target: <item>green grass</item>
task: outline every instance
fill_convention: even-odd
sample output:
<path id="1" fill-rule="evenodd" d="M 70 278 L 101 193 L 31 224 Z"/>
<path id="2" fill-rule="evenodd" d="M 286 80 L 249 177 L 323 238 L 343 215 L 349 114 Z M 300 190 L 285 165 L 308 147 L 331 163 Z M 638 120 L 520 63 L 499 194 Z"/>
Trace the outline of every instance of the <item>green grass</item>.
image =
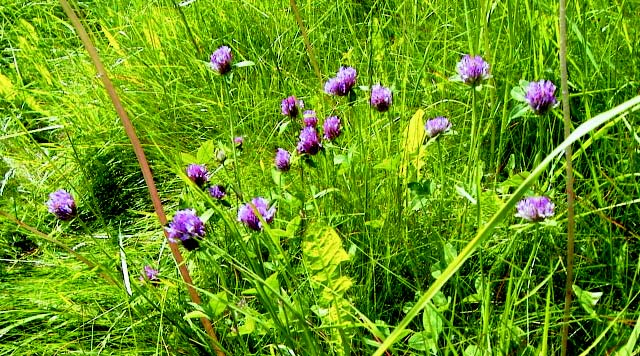
<path id="1" fill-rule="evenodd" d="M 530 113 L 516 118 L 519 107 L 510 92 L 523 80 L 550 79 L 560 87 L 556 1 L 545 1 L 302 1 L 298 3 L 324 82 L 344 64 L 356 67 L 361 87 L 379 82 L 394 89 L 391 111 L 381 114 L 370 109 L 368 92 L 359 89 L 354 103 L 327 96 L 315 74 L 288 1 L 193 2 L 185 7 L 169 1 L 87 1 L 73 4 L 91 36 L 141 140 L 167 213 L 190 207 L 208 216 L 207 234 L 198 251 L 183 253 L 204 304 L 191 304 L 152 207 L 131 146 L 84 48 L 58 2 L 11 0 L 0 5 L 0 209 L 75 250 L 101 267 L 93 271 L 61 248 L 1 217 L 0 229 L 0 355 L 99 354 L 211 354 L 213 349 L 198 318 L 206 314 L 227 354 L 372 355 L 415 305 L 418 316 L 399 330 L 391 355 L 551 355 L 559 353 L 565 279 L 566 211 L 564 156 L 552 159 L 546 168 L 540 164 L 564 139 L 560 108 L 539 119 Z M 640 121 L 636 112 L 592 130 L 573 145 L 577 217 L 575 284 L 585 292 L 603 293 L 591 307 L 588 293 L 576 294 L 571 313 L 569 354 L 610 354 L 626 345 L 639 318 Z M 631 1 L 585 1 L 568 5 L 568 69 L 572 122 L 575 127 L 639 95 L 640 6 Z M 280 114 L 280 101 L 291 94 L 304 100 L 306 108 L 317 110 L 320 122 L 331 114 L 343 118 L 344 134 L 308 162 L 297 160 L 289 173 L 276 173 L 272 167 L 277 146 L 294 152 L 301 124 Z M 543 224 L 526 224 L 503 208 L 529 174 L 539 167 L 541 173 L 524 194 L 549 195 L 556 205 L 556 216 Z M 480 53 L 490 62 L 492 78 L 474 97 L 465 85 L 449 81 L 463 53 Z M 256 196 L 265 196 L 278 205 L 276 219 L 265 232 L 251 232 L 236 222 L 237 206 Z M 228 206 L 219 204 L 187 180 L 183 169 L 194 160 L 208 165 L 214 182 L 229 187 Z M 74 194 L 80 215 L 70 223 L 57 222 L 44 205 L 50 192 L 64 187 Z M 208 68 L 209 55 L 222 44 L 232 47 L 235 62 L 252 61 L 252 66 L 233 68 L 231 79 L 219 77 Z M 423 140 L 423 122 L 435 116 L 447 116 L 453 123 L 452 133 L 433 141 Z M 496 213 L 505 218 L 492 227 L 465 263 L 458 255 Z M 134 294 L 128 296 L 123 286 L 119 240 L 121 236 Z M 137 281 L 145 264 L 160 269 L 161 282 L 158 286 Z M 232 151 L 232 134 L 246 137 L 242 151 Z M 455 263 L 460 269 L 446 282 L 436 279 Z M 471 147 L 472 117 L 476 117 L 478 150 Z M 215 150 L 226 149 L 227 161 L 223 167 L 215 160 Z M 420 298 L 436 285 L 443 287 L 428 303 Z M 109 285 L 99 273 L 107 274 L 119 282 Z M 464 194 L 480 200 L 480 211 Z"/>

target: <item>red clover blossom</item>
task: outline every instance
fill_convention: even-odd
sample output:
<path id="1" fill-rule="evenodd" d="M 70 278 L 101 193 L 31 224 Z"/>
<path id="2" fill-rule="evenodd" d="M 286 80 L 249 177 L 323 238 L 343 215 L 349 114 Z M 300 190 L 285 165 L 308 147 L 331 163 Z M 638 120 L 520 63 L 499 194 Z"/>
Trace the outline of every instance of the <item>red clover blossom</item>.
<path id="1" fill-rule="evenodd" d="M 425 125 L 425 129 L 428 137 L 432 138 L 444 132 L 448 131 L 451 127 L 451 123 L 447 118 L 443 117 L 437 117 L 427 121 Z"/>
<path id="2" fill-rule="evenodd" d="M 298 99 L 294 96 L 290 96 L 282 100 L 281 105 L 281 111 L 283 115 L 293 118 L 297 117 L 300 109 L 304 108 L 304 103 L 302 99 Z"/>
<path id="3" fill-rule="evenodd" d="M 557 100 L 555 94 L 556 87 L 550 80 L 541 80 L 537 82 L 530 82 L 527 88 L 525 98 L 531 109 L 536 115 L 544 115 L 553 107 L 557 104 Z"/>
<path id="4" fill-rule="evenodd" d="M 339 136 L 341 132 L 341 123 L 340 119 L 336 116 L 333 116 L 326 118 L 323 124 L 324 138 L 329 141 L 333 140 Z"/>
<path id="5" fill-rule="evenodd" d="M 209 187 L 208 191 L 209 191 L 210 196 L 214 198 L 219 200 L 224 198 L 226 195 L 226 190 L 223 186 L 219 185 L 216 185 Z"/>
<path id="6" fill-rule="evenodd" d="M 340 96 L 344 96 L 348 94 L 355 84 L 357 79 L 357 73 L 355 69 L 351 67 L 346 67 L 342 66 L 339 70 L 336 77 L 330 78 L 325 84 L 324 90 L 327 94 Z"/>
<path id="7" fill-rule="evenodd" d="M 489 79 L 489 64 L 480 56 L 471 56 L 467 54 L 463 56 L 461 60 L 457 65 L 457 72 L 461 80 L 466 84 L 472 86 L 476 86 L 480 84 L 484 80 Z"/>
<path id="8" fill-rule="evenodd" d="M 317 113 L 313 110 L 308 110 L 304 112 L 303 116 L 303 120 L 304 126 L 316 127 L 318 122 L 316 114 Z"/>
<path id="9" fill-rule="evenodd" d="M 281 148 L 278 148 L 276 153 L 275 160 L 275 165 L 278 170 L 283 171 L 288 171 L 290 168 L 290 160 L 291 156 L 289 152 L 288 151 Z"/>
<path id="10" fill-rule="evenodd" d="M 536 196 L 525 198 L 519 201 L 516 206 L 517 212 L 514 216 L 522 218 L 530 222 L 538 222 L 554 215 L 554 210 L 555 206 L 547 196 Z"/>
<path id="11" fill-rule="evenodd" d="M 300 141 L 298 142 L 297 149 L 298 153 L 303 154 L 313 155 L 317 154 L 321 146 L 317 131 L 316 131 L 315 127 L 307 126 L 302 129 L 299 137 Z"/>
<path id="12" fill-rule="evenodd" d="M 392 93 L 390 89 L 383 86 L 379 84 L 376 84 L 372 86 L 370 102 L 372 107 L 381 112 L 384 112 L 388 110 L 392 103 Z"/>
<path id="13" fill-rule="evenodd" d="M 165 228 L 168 233 L 168 238 L 170 242 L 176 242 L 181 241 L 184 247 L 190 250 L 192 250 L 198 247 L 198 239 L 204 237 L 205 233 L 205 227 L 203 222 L 196 214 L 195 210 L 191 209 L 184 209 L 176 212 L 171 223 L 170 222 L 169 227 Z"/>
<path id="14" fill-rule="evenodd" d="M 231 69 L 232 56 L 231 49 L 227 46 L 222 46 L 215 51 L 211 56 L 210 63 L 211 61 L 211 67 L 217 72 L 222 75 L 228 73 Z"/>
<path id="15" fill-rule="evenodd" d="M 208 182 L 209 178 L 209 173 L 204 165 L 194 164 L 190 164 L 186 169 L 186 173 L 189 179 L 194 182 L 197 186 L 202 187 Z"/>
<path id="16" fill-rule="evenodd" d="M 242 205 L 238 210 L 238 215 L 237 220 L 245 225 L 249 228 L 256 231 L 260 231 L 263 229 L 263 225 L 259 218 L 254 214 L 254 208 L 262 217 L 265 222 L 269 224 L 273 221 L 276 211 L 275 205 L 269 208 L 268 201 L 264 198 L 260 197 L 256 197 L 249 203 Z"/>
<path id="17" fill-rule="evenodd" d="M 49 194 L 49 200 L 47 201 L 48 211 L 53 214 L 59 219 L 65 221 L 71 220 L 72 218 L 76 216 L 77 210 L 76 204 L 73 196 L 64 189 L 61 189 Z"/>

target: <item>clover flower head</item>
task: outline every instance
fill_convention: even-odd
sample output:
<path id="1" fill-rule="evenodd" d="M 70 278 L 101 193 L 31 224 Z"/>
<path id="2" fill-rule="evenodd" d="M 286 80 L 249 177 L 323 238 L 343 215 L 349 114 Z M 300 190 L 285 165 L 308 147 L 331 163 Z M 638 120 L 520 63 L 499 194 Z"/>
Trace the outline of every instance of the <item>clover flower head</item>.
<path id="1" fill-rule="evenodd" d="M 48 211 L 53 214 L 59 219 L 63 221 L 67 221 L 75 217 L 77 213 L 77 209 L 75 201 L 72 195 L 65 190 L 61 189 L 49 194 L 49 199 L 47 202 Z"/>
<path id="2" fill-rule="evenodd" d="M 224 198 L 226 195 L 226 189 L 221 185 L 214 185 L 208 188 L 210 196 L 214 198 L 219 200 Z"/>
<path id="3" fill-rule="evenodd" d="M 318 122 L 316 114 L 317 113 L 313 110 L 306 110 L 303 114 L 303 120 L 304 126 L 316 127 Z"/>
<path id="4" fill-rule="evenodd" d="M 326 119 L 323 124 L 323 128 L 324 134 L 323 136 L 325 140 L 331 141 L 338 137 L 341 133 L 341 122 L 339 117 L 335 116 L 331 116 Z"/>
<path id="5" fill-rule="evenodd" d="M 300 109 L 304 108 L 304 103 L 302 99 L 298 99 L 294 96 L 290 96 L 282 100 L 281 105 L 281 110 L 283 115 L 293 118 L 297 117 Z"/>
<path id="6" fill-rule="evenodd" d="M 278 170 L 283 171 L 288 171 L 290 168 L 290 160 L 291 156 L 289 152 L 287 150 L 280 148 L 278 148 L 276 152 L 275 161 L 275 165 Z"/>
<path id="7" fill-rule="evenodd" d="M 472 56 L 467 54 L 462 57 L 461 61 L 457 65 L 457 72 L 461 79 L 464 83 L 472 86 L 476 86 L 480 84 L 484 80 L 489 79 L 489 64 L 480 56 Z"/>
<path id="8" fill-rule="evenodd" d="M 244 141 L 244 137 L 242 136 L 238 136 L 233 138 L 233 142 L 236 147 L 240 149 L 242 148 Z"/>
<path id="9" fill-rule="evenodd" d="M 256 197 L 249 203 L 242 205 L 238 210 L 238 215 L 237 220 L 245 225 L 249 228 L 256 231 L 260 231 L 263 229 L 263 225 L 259 218 L 255 215 L 254 208 L 259 213 L 265 222 L 269 224 L 273 221 L 276 211 L 275 206 L 269 207 L 268 201 L 264 198 L 260 197 Z"/>
<path id="10" fill-rule="evenodd" d="M 555 206 L 547 196 L 534 196 L 525 198 L 519 201 L 516 206 L 517 213 L 514 216 L 522 218 L 530 222 L 538 222 L 554 215 L 554 210 Z"/>
<path id="11" fill-rule="evenodd" d="M 443 117 L 437 117 L 427 121 L 425 125 L 425 130 L 429 138 L 433 138 L 439 134 L 448 131 L 451 127 L 451 123 L 447 118 Z"/>
<path id="12" fill-rule="evenodd" d="M 553 107 L 558 103 L 555 95 L 556 87 L 550 80 L 541 80 L 537 82 L 530 82 L 526 90 L 525 99 L 532 111 L 538 115 L 544 115 Z"/>
<path id="13" fill-rule="evenodd" d="M 223 75 L 227 73 L 231 70 L 232 55 L 231 50 L 228 46 L 222 46 L 216 50 L 211 56 L 210 62 L 213 69 L 220 74 Z"/>
<path id="14" fill-rule="evenodd" d="M 319 138 L 315 127 L 307 126 L 302 129 L 299 138 L 300 139 L 298 143 L 297 148 L 298 153 L 303 154 L 313 155 L 317 154 L 321 147 Z"/>
<path id="15" fill-rule="evenodd" d="M 379 84 L 376 84 L 372 86 L 370 102 L 371 106 L 380 112 L 384 112 L 388 110 L 392 103 L 392 93 L 390 89 L 383 86 Z"/>
<path id="16" fill-rule="evenodd" d="M 355 69 L 351 67 L 346 67 L 342 66 L 339 70 L 335 77 L 329 79 L 325 84 L 324 90 L 327 94 L 339 96 L 344 96 L 348 94 L 355 84 L 357 79 L 357 73 Z"/>
<path id="17" fill-rule="evenodd" d="M 187 166 L 186 171 L 188 178 L 200 187 L 204 186 L 209 180 L 209 175 L 208 171 L 204 165 L 196 164 L 191 164 Z"/>
<path id="18" fill-rule="evenodd" d="M 183 210 L 177 211 L 168 227 L 166 229 L 169 241 L 174 243 L 180 241 L 184 243 L 190 240 L 194 240 L 196 242 L 205 235 L 205 227 L 203 222 L 196 214 L 195 210 L 191 209 L 185 209 Z"/>
<path id="19" fill-rule="evenodd" d="M 153 268 L 149 265 L 145 265 L 143 269 L 143 276 L 139 279 L 143 280 L 145 279 L 151 281 L 159 281 L 159 278 L 157 277 L 159 273 L 159 271 Z"/>

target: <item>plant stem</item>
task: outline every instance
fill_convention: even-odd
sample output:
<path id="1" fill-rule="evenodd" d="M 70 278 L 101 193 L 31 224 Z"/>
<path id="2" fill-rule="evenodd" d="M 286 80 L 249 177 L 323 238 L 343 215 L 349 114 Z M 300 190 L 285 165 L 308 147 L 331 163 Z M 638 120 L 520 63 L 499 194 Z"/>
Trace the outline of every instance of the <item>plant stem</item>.
<path id="1" fill-rule="evenodd" d="M 565 303 L 563 316 L 562 333 L 562 343 L 561 356 L 567 356 L 570 310 L 571 310 L 573 277 L 575 221 L 574 198 L 572 163 L 572 148 L 569 144 L 565 150 L 566 164 L 566 183 L 567 205 L 567 257 L 566 266 L 567 270 L 565 292 Z M 571 127 L 568 91 L 567 56 L 567 43 L 566 0 L 560 0 L 559 6 L 560 58 L 561 84 L 564 130 L 564 135 L 565 139 L 570 136 Z"/>
<path id="2" fill-rule="evenodd" d="M 230 137 L 233 156 L 233 167 L 232 167 L 236 185 L 236 194 L 240 202 L 244 200 L 240 178 L 240 175 L 238 171 L 240 166 L 237 161 L 238 157 L 238 150 L 236 146 L 235 139 L 235 135 L 234 124 L 231 109 L 229 105 L 232 101 L 233 98 L 231 92 L 231 88 L 228 81 L 228 77 L 224 77 L 223 80 L 228 97 L 228 102 L 222 104 L 229 109 L 227 115 L 229 128 L 231 137 Z"/>
<path id="3" fill-rule="evenodd" d="M 290 0 L 290 5 L 293 11 L 299 28 L 301 32 L 306 49 L 308 55 L 313 68 L 321 86 L 323 82 L 321 74 L 313 49 L 309 40 L 307 32 L 298 7 L 295 0 Z"/>

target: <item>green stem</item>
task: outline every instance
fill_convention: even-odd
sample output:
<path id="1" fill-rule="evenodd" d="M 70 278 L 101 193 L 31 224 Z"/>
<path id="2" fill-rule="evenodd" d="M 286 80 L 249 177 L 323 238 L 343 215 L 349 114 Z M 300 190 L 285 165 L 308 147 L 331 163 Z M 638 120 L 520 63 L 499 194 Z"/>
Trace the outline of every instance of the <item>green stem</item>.
<path id="1" fill-rule="evenodd" d="M 228 112 L 227 116 L 230 133 L 231 137 L 233 157 L 233 172 L 237 189 L 236 188 L 236 193 L 240 201 L 244 201 L 243 196 L 242 188 L 239 171 L 240 166 L 237 161 L 238 159 L 238 151 L 234 140 L 235 138 L 234 122 L 233 119 L 232 111 L 229 105 L 233 98 L 231 92 L 229 81 L 228 77 L 224 77 L 223 80 L 228 97 L 228 102 L 224 102 L 223 98 L 223 105 L 228 108 Z"/>

